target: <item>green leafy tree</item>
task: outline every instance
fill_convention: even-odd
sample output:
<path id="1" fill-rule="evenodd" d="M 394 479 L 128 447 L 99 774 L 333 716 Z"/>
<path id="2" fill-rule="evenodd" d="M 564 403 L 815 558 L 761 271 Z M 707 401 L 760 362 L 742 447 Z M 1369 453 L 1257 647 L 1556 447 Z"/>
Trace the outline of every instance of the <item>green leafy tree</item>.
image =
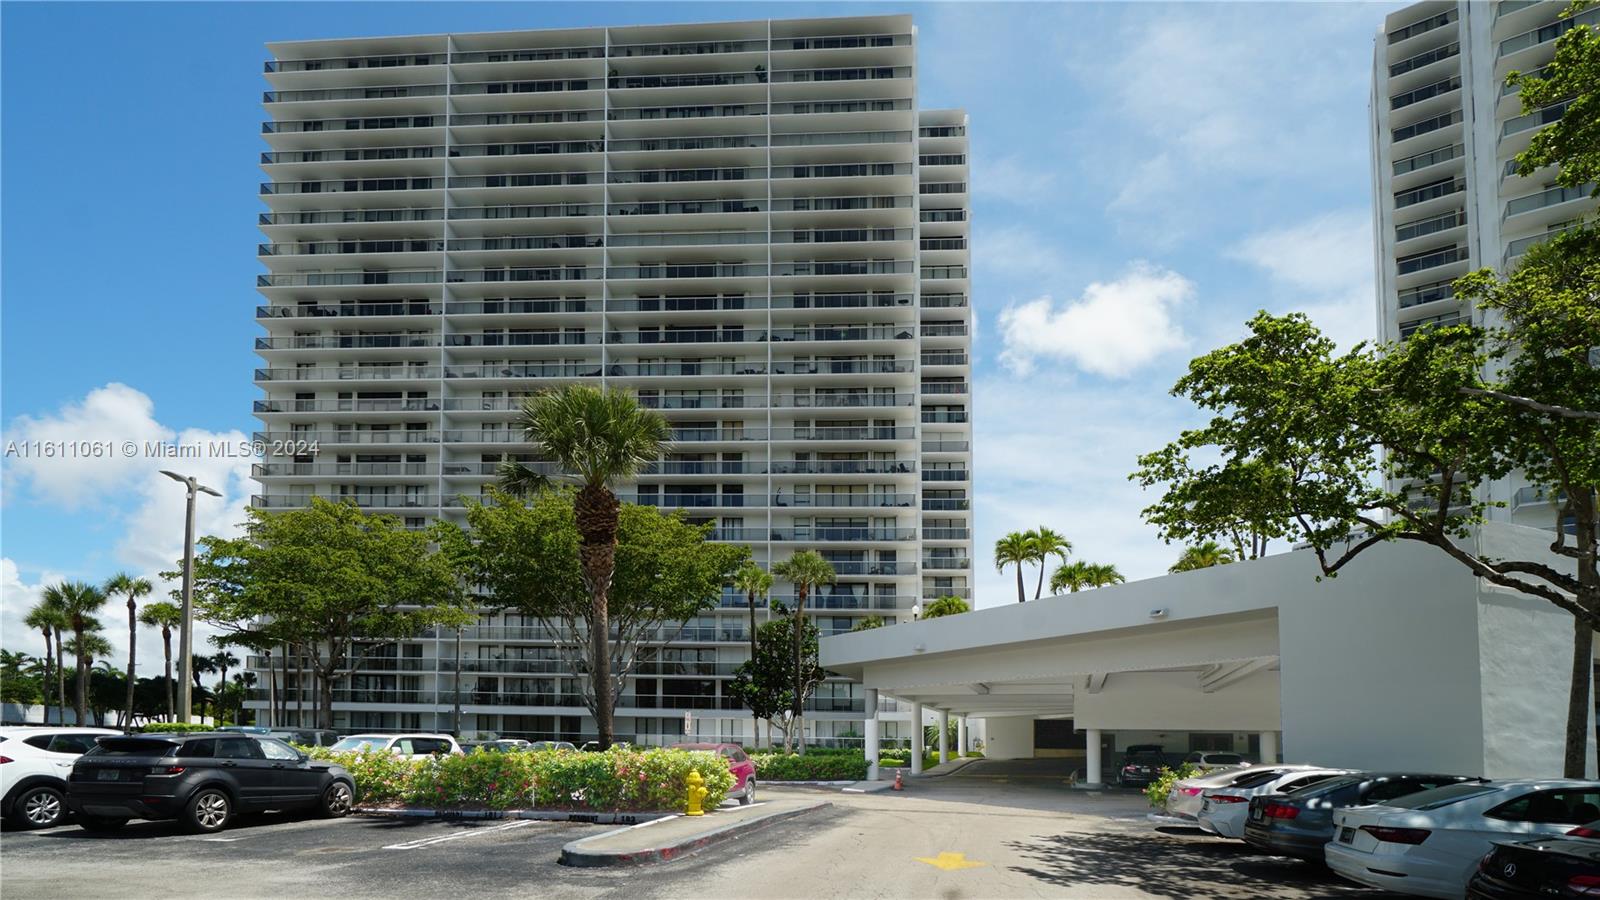
<path id="1" fill-rule="evenodd" d="M 827 675 L 818 663 L 818 630 L 810 619 L 784 616 L 761 626 L 757 656 L 739 665 L 729 688 L 757 717 L 771 722 L 779 721 L 785 711 L 791 713 L 784 725 L 784 749 L 788 751 L 794 736 L 803 726 L 802 720 L 793 714 L 796 707 L 803 707 L 805 701 Z M 794 659 L 802 660 L 799 670 L 794 667 Z"/>
<path id="2" fill-rule="evenodd" d="M 43 694 L 40 677 L 33 672 L 33 659 L 22 652 L 0 649 L 0 702 L 14 703 L 26 706 L 39 701 Z"/>
<path id="3" fill-rule="evenodd" d="M 860 618 L 851 628 L 851 632 L 859 632 L 884 627 L 887 623 L 883 617 L 875 614 L 871 614 Z"/>
<path id="4" fill-rule="evenodd" d="M 137 578 L 127 573 L 119 573 L 107 581 L 103 589 L 106 594 L 125 596 L 128 613 L 129 642 L 126 675 L 126 692 L 123 718 L 118 723 L 132 724 L 134 710 L 135 674 L 137 639 L 137 602 L 139 598 L 151 594 L 154 588 L 149 579 Z"/>
<path id="5" fill-rule="evenodd" d="M 810 692 L 806 682 L 813 664 L 802 656 L 806 642 L 800 638 L 804 633 L 805 607 L 813 590 L 823 585 L 836 583 L 837 577 L 835 569 L 820 553 L 806 549 L 771 567 L 773 574 L 792 583 L 796 592 L 792 617 L 795 621 L 790 642 L 793 652 L 793 671 L 794 687 L 791 702 L 792 717 L 785 738 L 786 750 L 792 738 L 796 743 L 799 753 L 804 754 L 806 750 L 803 727 L 804 704 Z"/>
<path id="6" fill-rule="evenodd" d="M 1063 564 L 1067 561 L 1068 554 L 1072 551 L 1072 544 L 1062 535 L 1045 526 L 1024 533 L 1027 544 L 1029 561 L 1039 566 L 1039 574 L 1036 586 L 1035 599 L 1040 597 L 1044 585 L 1045 573 L 1050 556 L 1057 556 Z"/>
<path id="7" fill-rule="evenodd" d="M 745 595 L 747 602 L 749 626 L 750 658 L 756 657 L 758 643 L 758 631 L 756 617 L 756 603 L 758 598 L 764 601 L 770 594 L 773 583 L 773 577 L 753 561 L 746 561 L 733 575 L 733 587 Z M 758 727 L 760 716 L 753 711 L 753 728 Z M 753 729 L 752 738 L 756 734 Z"/>
<path id="8" fill-rule="evenodd" d="M 1124 576 L 1111 564 L 1098 564 L 1080 560 L 1076 560 L 1059 567 L 1052 575 L 1050 585 L 1053 593 L 1077 592 L 1081 590 L 1101 587 L 1126 582 Z"/>
<path id="9" fill-rule="evenodd" d="M 140 614 L 140 622 L 150 627 L 159 628 L 163 644 L 164 656 L 164 673 L 163 677 L 166 693 L 166 713 L 167 721 L 175 721 L 175 702 L 174 695 L 175 685 L 172 668 L 172 631 L 182 623 L 182 609 L 172 602 L 159 601 L 146 605 Z"/>
<path id="10" fill-rule="evenodd" d="M 203 676 L 216 673 L 216 664 L 214 658 L 207 655 L 191 654 L 187 671 L 193 686 L 191 693 L 191 701 L 200 707 L 202 717 L 206 712 L 207 704 L 213 695 L 204 687 Z"/>
<path id="11" fill-rule="evenodd" d="M 462 580 L 485 587 L 485 603 L 535 618 L 552 636 L 560 653 L 575 672 L 606 671 L 606 680 L 579 679 L 583 701 L 600 722 L 599 709 L 612 709 L 626 678 L 637 665 L 640 647 L 661 637 L 673 640 L 689 620 L 714 607 L 724 587 L 748 556 L 748 547 L 708 542 L 711 525 L 689 525 L 680 511 L 664 512 L 652 507 L 623 503 L 619 508 L 613 575 L 604 617 L 600 619 L 583 569 L 586 564 L 570 491 L 548 491 L 530 500 L 491 490 L 489 503 L 467 502 L 468 530 L 446 522 L 435 526 L 433 536 Z M 591 639 L 591 630 L 608 627 L 616 636 L 601 644 Z M 605 647 L 606 659 L 598 666 L 591 656 L 597 647 Z"/>
<path id="12" fill-rule="evenodd" d="M 1276 513 L 1272 499 L 1281 495 L 1288 473 L 1255 460 L 1228 460 L 1213 465 L 1194 462 L 1179 447 L 1169 447 L 1150 455 L 1155 469 L 1158 465 L 1166 475 L 1167 490 L 1162 502 L 1143 511 L 1147 521 L 1156 526 L 1164 540 L 1198 544 L 1222 538 L 1232 546 L 1234 559 L 1254 559 L 1265 555 L 1270 544 L 1293 533 Z"/>
<path id="13" fill-rule="evenodd" d="M 1005 566 L 1014 564 L 1019 604 L 1026 601 L 1022 572 L 1022 567 L 1033 560 L 1033 547 L 1025 532 L 1012 532 L 996 541 L 994 553 L 996 570 L 1003 574 Z"/>
<path id="14" fill-rule="evenodd" d="M 620 503 L 611 488 L 614 482 L 631 479 L 644 467 L 658 460 L 667 448 L 672 431 L 662 414 L 642 407 L 631 391 L 568 385 L 527 399 L 517 421 L 539 458 L 553 462 L 562 473 L 575 477 L 581 487 L 572 497 L 582 565 L 581 575 L 593 608 L 585 618 L 595 626 L 589 631 L 590 686 L 587 694 L 593 698 L 600 747 L 609 748 L 613 733 L 613 695 L 608 642 L 608 597 L 614 579 Z M 523 473 L 527 467 L 508 465 L 502 475 L 508 487 L 523 488 L 538 480 Z"/>
<path id="15" fill-rule="evenodd" d="M 1169 569 L 1169 573 L 1178 573 L 1213 567 L 1234 562 L 1236 558 L 1231 551 L 1212 539 L 1185 548 L 1179 558 Z"/>
<path id="16" fill-rule="evenodd" d="M 1302 315 L 1256 315 L 1246 339 L 1195 359 L 1173 390 L 1212 414 L 1208 425 L 1185 432 L 1163 451 L 1141 457 L 1137 479 L 1146 485 L 1167 484 L 1167 494 L 1152 508 L 1172 517 L 1210 483 L 1196 458 L 1257 462 L 1284 476 L 1261 506 L 1274 514 L 1274 524 L 1309 545 L 1324 575 L 1332 576 L 1371 547 L 1397 539 L 1429 544 L 1491 583 L 1546 600 L 1576 616 L 1585 635 L 1600 623 L 1600 580 L 1595 573 L 1596 498 L 1600 472 L 1600 372 L 1589 365 L 1589 348 L 1600 346 L 1600 316 L 1592 295 L 1600 277 L 1600 240 L 1587 230 L 1569 233 L 1536 248 L 1509 281 L 1481 272 L 1463 282 L 1461 292 L 1502 313 L 1507 325 L 1487 331 L 1470 325 L 1426 330 L 1381 351 L 1362 346 L 1342 354 Z M 1565 501 L 1571 534 L 1558 515 L 1552 552 L 1575 561 L 1579 574 L 1565 574 L 1543 558 L 1501 559 L 1486 556 L 1464 539 L 1483 518 L 1488 505 L 1478 488 L 1519 468 Z M 1588 710 L 1568 723 L 1568 776 L 1581 776 Z M 1585 672 L 1580 681 L 1575 653 L 1573 690 L 1587 707 L 1589 654 L 1578 640 Z M 1169 478 L 1203 473 L 1175 493 Z"/>
<path id="17" fill-rule="evenodd" d="M 431 548 L 428 534 L 407 530 L 396 517 L 366 514 L 352 502 L 336 503 L 313 497 L 309 508 L 271 513 L 251 508 L 241 538 L 202 537 L 195 561 L 195 603 L 198 616 L 228 632 L 266 641 L 284 635 L 304 636 L 318 690 L 318 726 L 331 727 L 334 682 L 353 673 L 368 656 L 436 625 L 454 626 L 470 621 L 461 584 L 445 557 Z"/>
<path id="18" fill-rule="evenodd" d="M 62 650 L 60 643 L 67 623 L 58 603 L 47 596 L 34 605 L 28 612 L 24 621 L 25 625 L 40 632 L 45 641 L 45 654 L 43 658 L 45 665 L 44 682 L 41 687 L 44 695 L 44 723 L 49 724 L 49 697 L 53 681 L 55 687 L 59 720 L 65 722 L 65 706 L 62 670 Z"/>
<path id="19" fill-rule="evenodd" d="M 1537 130 L 1526 149 L 1517 156 L 1517 173 L 1526 177 L 1547 166 L 1560 166 L 1554 180 L 1561 186 L 1574 189 L 1589 188 L 1593 196 L 1600 196 L 1600 101 L 1600 30 L 1586 24 L 1572 27 L 1557 39 L 1553 61 L 1540 71 L 1531 73 L 1509 72 L 1508 83 L 1519 88 L 1523 113 L 1530 114 L 1566 101 L 1567 105 L 1558 120 Z M 1594 0 L 1578 0 L 1561 13 L 1564 20 L 1595 6 Z"/>
<path id="20" fill-rule="evenodd" d="M 970 607 L 963 599 L 953 596 L 944 596 L 930 602 L 924 607 L 922 615 L 924 619 L 938 618 L 963 613 L 970 611 Z"/>
<path id="21" fill-rule="evenodd" d="M 44 596 L 47 601 L 59 607 L 73 636 L 71 646 L 76 654 L 75 695 L 75 713 L 79 724 L 85 723 L 88 707 L 88 670 L 91 662 L 82 649 L 92 646 L 85 638 L 101 627 L 94 615 L 107 602 L 106 594 L 94 585 L 79 581 L 66 581 L 45 588 Z"/>

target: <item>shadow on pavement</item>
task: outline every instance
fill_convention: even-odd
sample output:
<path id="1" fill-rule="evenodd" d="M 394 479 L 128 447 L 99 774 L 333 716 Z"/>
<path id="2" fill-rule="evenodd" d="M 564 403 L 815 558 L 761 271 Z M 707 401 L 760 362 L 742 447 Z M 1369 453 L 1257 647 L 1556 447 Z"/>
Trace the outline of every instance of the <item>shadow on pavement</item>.
<path id="1" fill-rule="evenodd" d="M 1010 868 L 1053 885 L 1076 887 L 1099 885 L 1137 889 L 1151 895 L 1169 898 L 1231 898 L 1244 897 L 1329 898 L 1355 896 L 1374 898 L 1390 896 L 1342 881 L 1338 876 L 1316 864 L 1259 854 L 1240 841 L 1182 839 L 1154 832 L 1145 834 L 1086 834 L 1070 833 L 1007 843 L 1025 863 Z"/>

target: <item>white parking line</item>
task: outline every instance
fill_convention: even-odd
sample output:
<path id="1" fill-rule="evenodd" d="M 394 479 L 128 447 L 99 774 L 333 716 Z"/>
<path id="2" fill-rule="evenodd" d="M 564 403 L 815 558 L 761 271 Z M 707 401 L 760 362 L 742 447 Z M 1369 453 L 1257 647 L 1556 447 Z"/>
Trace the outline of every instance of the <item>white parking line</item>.
<path id="1" fill-rule="evenodd" d="M 478 835 L 509 830 L 533 824 L 533 820 L 518 820 L 495 826 L 475 828 L 441 836 L 426 838 L 386 846 L 382 849 L 397 850 L 414 850 L 445 842 Z"/>

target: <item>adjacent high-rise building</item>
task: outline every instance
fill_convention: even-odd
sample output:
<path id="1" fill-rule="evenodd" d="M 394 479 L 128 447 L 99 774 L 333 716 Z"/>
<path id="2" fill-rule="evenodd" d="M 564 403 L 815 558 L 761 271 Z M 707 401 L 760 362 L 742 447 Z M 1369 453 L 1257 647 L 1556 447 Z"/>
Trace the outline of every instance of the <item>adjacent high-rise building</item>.
<path id="1" fill-rule="evenodd" d="M 714 539 L 747 544 L 763 566 L 813 548 L 831 560 L 840 578 L 811 601 L 823 635 L 849 630 L 865 615 L 907 620 L 927 598 L 971 595 L 971 457 L 968 140 L 962 111 L 924 109 L 918 101 L 915 28 L 909 15 L 274 42 L 266 68 L 260 293 L 256 413 L 265 439 L 313 442 L 316 453 L 269 456 L 256 467 L 262 509 L 299 508 L 314 496 L 349 499 L 420 529 L 437 517 L 464 522 L 463 503 L 493 481 L 501 458 L 529 458 L 516 417 L 524 397 L 566 383 L 629 389 L 671 421 L 674 439 L 667 457 L 619 494 L 715 525 Z M 536 622 L 490 608 L 461 637 L 459 676 L 453 630 L 402 643 L 337 687 L 334 725 L 347 728 L 450 728 L 459 690 L 462 731 L 578 739 L 593 732 L 573 678 Z M 618 737 L 645 740 L 691 732 L 749 740 L 750 717 L 724 687 L 747 651 L 744 598 L 729 591 L 714 609 L 650 651 L 618 703 Z M 859 735 L 863 704 L 855 685 L 829 681 L 811 703 L 815 736 Z M 885 711 L 888 736 L 905 714 Z"/>
<path id="2" fill-rule="evenodd" d="M 1600 8 L 1563 19 L 1567 3 L 1520 0 L 1433 2 L 1411 5 L 1389 15 L 1376 41 L 1371 109 L 1379 338 L 1402 341 L 1421 327 L 1483 319 L 1470 302 L 1453 295 L 1452 282 L 1466 272 L 1485 267 L 1510 271 L 1529 247 L 1566 228 L 1596 208 L 1590 190 L 1558 187 L 1553 167 L 1519 177 L 1515 160 L 1538 128 L 1560 118 L 1566 102 L 1525 113 L 1516 89 L 1505 83 L 1508 72 L 1534 73 L 1552 60 L 1556 39 L 1575 25 L 1600 23 Z M 1554 529 L 1556 511 L 1548 497 L 1516 476 L 1494 485 L 1488 498 L 1508 504 L 1490 514 L 1519 524 Z"/>

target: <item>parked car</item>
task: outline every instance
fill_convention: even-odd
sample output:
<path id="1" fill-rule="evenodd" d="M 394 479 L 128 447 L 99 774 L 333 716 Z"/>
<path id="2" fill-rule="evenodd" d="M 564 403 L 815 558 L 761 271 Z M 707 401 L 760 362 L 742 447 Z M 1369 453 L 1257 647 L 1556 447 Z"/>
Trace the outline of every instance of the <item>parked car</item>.
<path id="1" fill-rule="evenodd" d="M 1288 793 L 1337 776 L 1352 774 L 1349 769 L 1308 768 L 1283 772 L 1263 771 L 1264 766 L 1247 770 L 1252 773 L 1224 788 L 1214 788 L 1203 791 L 1201 808 L 1197 815 L 1199 827 L 1221 837 L 1243 839 L 1250 799 L 1254 797 Z"/>
<path id="2" fill-rule="evenodd" d="M 579 749 L 583 752 L 598 752 L 601 750 L 599 741 L 585 741 Z M 614 741 L 611 745 L 612 748 L 621 749 L 631 749 L 632 745 L 628 742 Z"/>
<path id="3" fill-rule="evenodd" d="M 1143 787 L 1149 785 L 1159 776 L 1160 771 L 1166 764 L 1161 745 L 1144 744 L 1128 746 L 1118 772 L 1118 784 L 1124 787 Z"/>
<path id="4" fill-rule="evenodd" d="M 727 762 L 735 780 L 735 784 L 728 794 L 728 798 L 737 798 L 740 805 L 749 805 L 754 801 L 756 788 L 755 767 L 753 762 L 739 745 L 726 743 L 678 743 L 672 745 L 673 749 L 719 753 Z"/>
<path id="5" fill-rule="evenodd" d="M 337 751 L 387 752 L 413 759 L 426 759 L 434 755 L 445 754 L 460 755 L 464 752 L 452 736 L 441 734 L 361 734 L 348 736 L 333 744 L 331 749 Z"/>
<path id="6" fill-rule="evenodd" d="M 529 749 L 537 751 L 551 750 L 576 751 L 577 748 L 571 742 L 565 741 L 537 741 L 532 743 Z"/>
<path id="7" fill-rule="evenodd" d="M 1317 861 L 1323 860 L 1323 847 L 1334 838 L 1333 814 L 1336 810 L 1393 800 L 1422 791 L 1463 782 L 1483 782 L 1466 776 L 1417 773 L 1357 773 L 1332 778 L 1283 795 L 1259 796 L 1250 799 L 1244 837 L 1245 842 L 1265 852 Z"/>
<path id="8" fill-rule="evenodd" d="M 1262 767 L 1249 770 L 1241 769 L 1224 770 L 1196 776 L 1176 782 L 1169 793 L 1164 807 L 1166 816 L 1181 820 L 1188 824 L 1197 824 L 1197 817 L 1202 805 L 1202 796 L 1205 790 L 1228 787 L 1239 781 L 1269 772 L 1286 772 L 1310 767 L 1278 764 L 1270 767 Z"/>
<path id="9" fill-rule="evenodd" d="M 1182 764 L 1193 765 L 1205 771 L 1210 771 L 1223 768 L 1247 767 L 1254 764 L 1239 753 L 1225 752 L 1194 751 L 1183 757 Z"/>
<path id="10" fill-rule="evenodd" d="M 476 749 L 481 752 L 519 752 L 533 749 L 532 744 L 526 740 L 516 739 L 501 739 L 480 742 Z"/>
<path id="11" fill-rule="evenodd" d="M 1570 831 L 1564 836 L 1514 843 L 1498 843 L 1479 863 L 1476 872 L 1468 883 L 1467 900 L 1530 900 L 1548 898 L 1600 896 L 1600 820 Z"/>
<path id="12" fill-rule="evenodd" d="M 183 734 L 145 734 L 105 737 L 73 764 L 66 801 L 85 830 L 108 831 L 122 827 L 129 819 L 180 819 L 194 832 L 215 832 L 224 829 L 241 812 L 308 808 L 328 817 L 344 817 L 353 807 L 355 785 L 352 776 L 341 766 L 308 758 L 281 741 L 266 736 L 221 732 Z"/>
<path id="13" fill-rule="evenodd" d="M 266 733 L 270 736 L 288 743 L 317 747 L 333 747 L 340 739 L 336 731 L 321 729 L 293 728 L 271 729 Z"/>
<path id="14" fill-rule="evenodd" d="M 111 728 L 44 727 L 0 727 L 0 817 L 16 826 L 26 828 L 48 828 L 62 823 L 68 814 L 65 799 L 71 767 L 78 757 L 93 747 L 97 736 L 122 734 Z"/>
<path id="15" fill-rule="evenodd" d="M 1358 808 L 1338 810 L 1332 817 L 1337 836 L 1324 850 L 1327 863 L 1338 875 L 1367 886 L 1427 897 L 1461 898 L 1483 857 L 1495 848 L 1494 841 L 1559 836 L 1600 817 L 1600 782 L 1554 779 L 1537 781 L 1507 781 L 1454 785 Z"/>
<path id="16" fill-rule="evenodd" d="M 216 728 L 215 732 L 240 733 L 266 735 L 270 733 L 272 729 L 265 726 L 224 725 Z"/>

